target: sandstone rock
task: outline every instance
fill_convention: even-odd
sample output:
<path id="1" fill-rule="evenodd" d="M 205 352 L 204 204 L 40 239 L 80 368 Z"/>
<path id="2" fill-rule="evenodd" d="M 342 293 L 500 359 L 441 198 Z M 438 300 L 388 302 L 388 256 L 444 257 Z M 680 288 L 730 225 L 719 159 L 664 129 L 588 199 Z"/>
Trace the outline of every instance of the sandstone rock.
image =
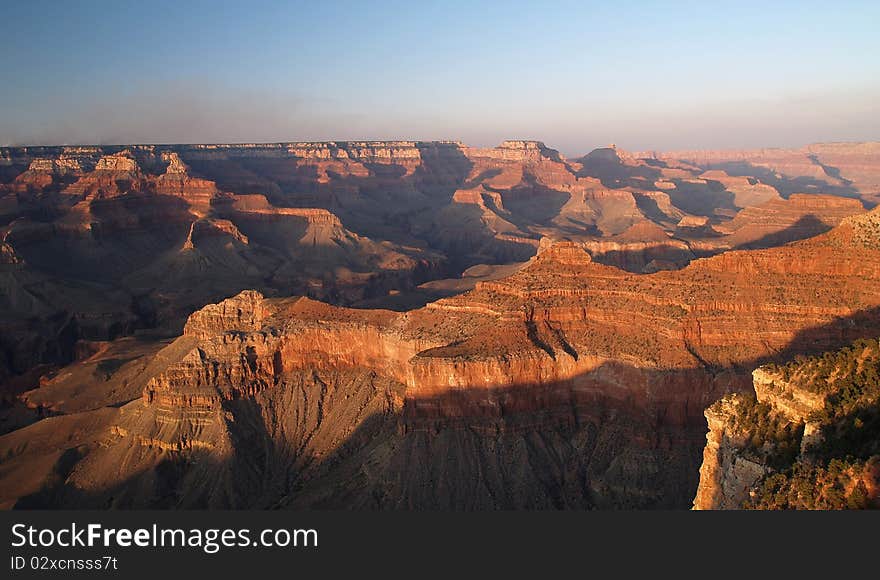
<path id="1" fill-rule="evenodd" d="M 747 435 L 736 431 L 732 424 L 740 400 L 735 397 L 723 399 L 706 410 L 705 414 L 709 429 L 700 472 L 700 482 L 693 505 L 693 510 L 732 509 L 740 509 L 749 496 L 749 491 L 768 471 L 764 465 L 740 456 L 738 452 L 743 441 Z"/>
<path id="2" fill-rule="evenodd" d="M 862 509 L 878 502 L 876 475 L 872 467 L 880 458 L 872 441 L 874 434 L 860 417 L 855 424 L 860 433 L 850 432 L 854 416 L 869 417 L 876 413 L 877 393 L 873 383 L 880 364 L 880 347 L 876 339 L 863 339 L 842 350 L 811 358 L 802 358 L 782 366 L 770 365 L 757 368 L 753 373 L 754 400 L 748 395 L 730 395 L 713 404 L 706 412 L 709 430 L 693 509 L 741 509 L 745 507 L 763 509 Z"/>
<path id="3" fill-rule="evenodd" d="M 2 436 L 4 504 L 116 506 L 502 508 L 682 507 L 694 496 L 705 407 L 728 392 L 744 390 L 756 364 L 803 350 L 835 347 L 876 327 L 880 265 L 874 212 L 864 212 L 860 200 L 793 191 L 820 181 L 847 195 L 866 195 L 834 172 L 823 148 L 795 160 L 771 151 L 765 169 L 746 176 L 708 156 L 681 161 L 606 148 L 571 161 L 539 142 L 512 140 L 493 148 L 409 141 L 0 149 L 0 205 L 10 220 L 0 247 L 4 357 L 0 377 L 29 377 L 28 405 L 73 415 Z M 735 505 L 763 473 L 761 464 L 741 455 L 714 425 L 714 464 L 703 477 L 721 491 L 700 492 L 705 504 Z M 795 422 L 815 400 L 774 384 L 758 396 Z M 446 279 L 458 282 L 440 301 L 410 296 Z M 66 482 L 45 486 L 49 473 L 70 460 L 76 465 Z M 146 332 L 138 346 L 119 337 Z M 393 305 L 398 311 L 343 306 Z M 57 449 L 72 445 L 75 452 L 62 460 Z"/>

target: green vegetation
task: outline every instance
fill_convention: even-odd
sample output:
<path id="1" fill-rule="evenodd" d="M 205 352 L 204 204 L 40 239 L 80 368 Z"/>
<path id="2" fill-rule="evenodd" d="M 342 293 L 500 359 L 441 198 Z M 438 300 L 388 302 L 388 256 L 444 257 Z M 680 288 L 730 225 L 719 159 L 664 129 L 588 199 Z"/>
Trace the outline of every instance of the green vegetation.
<path id="1" fill-rule="evenodd" d="M 793 362 L 780 366 L 773 365 L 768 370 L 774 371 L 795 387 L 826 395 L 825 406 L 808 418 L 818 424 L 820 436 L 803 457 L 790 446 L 790 431 L 780 430 L 769 407 L 756 402 L 740 405 L 735 422 L 753 438 L 743 449 L 744 454 L 754 454 L 756 449 L 783 448 L 787 453 L 776 453 L 772 462 L 764 461 L 775 470 L 760 482 L 745 507 L 756 509 L 861 509 L 878 506 L 876 491 L 880 469 L 880 340 L 862 339 L 838 351 L 812 357 L 797 357 Z M 782 443 L 773 446 L 777 438 Z"/>
<path id="2" fill-rule="evenodd" d="M 840 350 L 810 357 L 797 355 L 792 362 L 782 365 L 770 364 L 766 365 L 767 369 L 780 375 L 784 381 L 791 382 L 804 389 L 819 393 L 837 392 L 853 384 L 868 386 L 873 385 L 875 391 L 880 391 L 878 384 L 880 377 L 880 339 L 860 339 Z"/>
<path id="3" fill-rule="evenodd" d="M 822 433 L 821 442 L 811 450 L 814 455 L 825 460 L 849 456 L 859 459 L 865 459 L 880 452 L 880 341 L 873 339 L 862 339 L 839 351 L 812 358 L 803 363 L 800 368 L 792 370 L 792 376 L 798 386 L 827 395 L 824 408 L 812 414 L 810 419 L 820 424 Z"/>
<path id="4" fill-rule="evenodd" d="M 766 477 L 757 489 L 753 497 L 744 505 L 748 509 L 778 510 L 783 509 L 865 509 L 872 506 L 865 480 L 871 478 L 878 468 L 880 457 L 875 457 L 868 461 L 858 461 L 834 459 L 824 466 L 798 462 L 793 465 L 791 469 L 783 473 L 775 473 Z"/>
<path id="5" fill-rule="evenodd" d="M 802 423 L 792 423 L 772 412 L 770 404 L 758 402 L 754 395 L 743 395 L 738 398 L 737 412 L 734 418 L 733 428 L 738 432 L 747 434 L 747 440 L 743 450 L 743 456 L 776 469 L 781 469 L 791 464 L 797 456 L 804 427 Z"/>
<path id="6" fill-rule="evenodd" d="M 880 215 L 875 210 L 866 214 L 860 215 L 850 219 L 849 223 L 853 225 L 854 234 L 853 241 L 857 244 L 867 248 L 876 249 L 880 248 Z"/>

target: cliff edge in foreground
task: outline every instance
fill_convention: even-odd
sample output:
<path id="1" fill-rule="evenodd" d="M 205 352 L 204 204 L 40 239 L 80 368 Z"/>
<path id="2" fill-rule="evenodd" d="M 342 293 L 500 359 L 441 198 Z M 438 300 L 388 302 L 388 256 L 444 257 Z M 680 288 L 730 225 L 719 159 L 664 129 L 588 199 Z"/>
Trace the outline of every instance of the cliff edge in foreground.
<path id="1" fill-rule="evenodd" d="M 880 507 L 880 341 L 871 339 L 855 341 L 850 347 L 810 358 L 800 357 L 785 365 L 764 365 L 753 372 L 754 394 L 727 396 L 708 408 L 705 414 L 709 427 L 694 509 L 860 509 Z"/>

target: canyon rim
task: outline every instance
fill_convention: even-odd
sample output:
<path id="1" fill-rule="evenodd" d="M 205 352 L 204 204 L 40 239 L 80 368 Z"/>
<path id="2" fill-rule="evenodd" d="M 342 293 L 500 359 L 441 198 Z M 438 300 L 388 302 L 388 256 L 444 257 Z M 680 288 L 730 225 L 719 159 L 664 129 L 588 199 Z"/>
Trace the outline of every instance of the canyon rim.
<path id="1" fill-rule="evenodd" d="M 511 140 L 489 149 L 453 142 L 324 142 L 256 144 L 11 147 L 0 149 L 3 431 L 0 441 L 0 505 L 9 508 L 563 509 L 764 507 L 773 501 L 766 487 L 796 480 L 804 464 L 826 471 L 833 460 L 836 480 L 815 493 L 814 503 L 840 497 L 841 506 L 869 507 L 877 503 L 876 355 L 880 308 L 880 143 L 831 143 L 792 149 L 629 153 L 612 146 L 570 159 L 538 141 Z M 833 383 L 843 372 L 857 377 L 847 412 L 856 413 L 867 434 L 850 450 L 839 424 L 816 415 L 840 416 L 840 398 L 832 388 L 784 386 L 765 369 L 844 348 L 863 348 L 853 362 L 823 373 Z M 785 463 L 778 458 L 822 430 L 842 436 L 844 449 Z"/>

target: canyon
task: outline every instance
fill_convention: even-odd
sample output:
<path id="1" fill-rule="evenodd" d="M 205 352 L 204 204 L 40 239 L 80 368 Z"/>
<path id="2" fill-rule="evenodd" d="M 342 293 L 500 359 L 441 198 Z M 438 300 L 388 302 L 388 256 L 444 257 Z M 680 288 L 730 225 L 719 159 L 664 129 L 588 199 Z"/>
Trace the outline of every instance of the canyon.
<path id="1" fill-rule="evenodd" d="M 219 145 L 151 145 L 0 148 L 0 394 L 0 507 L 117 508 L 544 509 L 679 508 L 740 507 L 768 470 L 737 451 L 746 435 L 727 435 L 740 398 L 760 388 L 756 370 L 877 336 L 880 320 L 880 143 L 818 144 L 801 149 L 724 152 L 629 153 L 610 146 L 571 160 L 540 142 L 512 140 L 490 149 L 453 142 L 331 142 Z M 866 475 L 867 503 L 876 489 Z"/>

